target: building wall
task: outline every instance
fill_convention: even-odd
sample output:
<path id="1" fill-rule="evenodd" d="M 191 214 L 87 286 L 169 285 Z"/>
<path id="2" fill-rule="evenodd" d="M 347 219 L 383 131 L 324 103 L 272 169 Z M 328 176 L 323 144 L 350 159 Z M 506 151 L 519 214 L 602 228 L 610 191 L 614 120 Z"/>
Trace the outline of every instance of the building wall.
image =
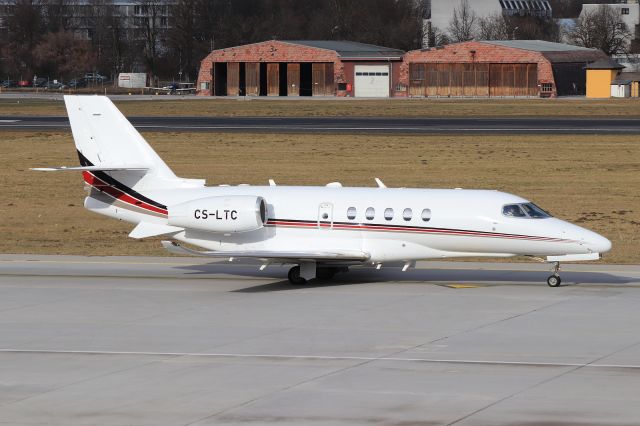
<path id="1" fill-rule="evenodd" d="M 409 86 L 409 63 L 503 63 L 507 64 L 520 63 L 537 63 L 538 84 L 549 83 L 554 83 L 553 73 L 551 63 L 544 55 L 538 52 L 499 46 L 473 41 L 449 45 L 442 48 L 406 52 L 400 72 L 400 83 Z M 551 95 L 556 97 L 555 83 Z"/>
<path id="2" fill-rule="evenodd" d="M 618 70 L 587 70 L 586 98 L 611 98 L 611 84 L 618 74 Z"/>
<path id="3" fill-rule="evenodd" d="M 627 41 L 628 45 L 634 37 L 636 26 L 640 24 L 640 5 L 637 0 L 628 0 L 624 3 L 614 3 L 612 2 L 606 5 L 614 9 L 621 19 L 627 26 L 632 36 Z M 596 4 L 583 4 L 581 14 L 580 16 L 584 16 L 585 13 L 591 13 L 597 10 L 602 5 Z M 629 13 L 627 14 L 623 14 L 623 9 L 627 9 Z"/>
<path id="4" fill-rule="evenodd" d="M 335 51 L 309 47 L 274 40 L 212 51 L 201 63 L 197 85 L 197 94 L 205 96 L 212 95 L 212 79 L 211 81 L 213 63 L 220 62 L 262 62 L 267 63 L 282 62 L 291 63 L 314 62 L 334 62 L 334 80 L 335 84 L 346 82 L 343 62 L 339 58 Z M 208 88 L 204 87 L 208 84 Z"/>

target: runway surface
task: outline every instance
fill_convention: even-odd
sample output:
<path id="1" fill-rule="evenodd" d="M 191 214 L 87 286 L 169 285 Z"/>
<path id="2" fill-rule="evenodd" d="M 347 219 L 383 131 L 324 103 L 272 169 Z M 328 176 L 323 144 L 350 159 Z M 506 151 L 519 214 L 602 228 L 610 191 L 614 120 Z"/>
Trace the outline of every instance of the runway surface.
<path id="1" fill-rule="evenodd" d="M 610 425 L 637 424 L 640 414 L 640 266 L 566 265 L 561 289 L 545 285 L 546 265 L 424 262 L 404 274 L 395 268 L 353 270 L 335 281 L 298 287 L 287 284 L 285 267 L 270 267 L 260 273 L 255 265 L 211 264 L 196 258 L 85 257 L 0 255 L 0 424 L 126 425 L 230 424 L 539 425 Z"/>
<path id="2" fill-rule="evenodd" d="M 306 133 L 333 133 L 432 134 L 640 134 L 640 119 L 566 118 L 557 119 L 551 118 L 397 118 L 379 117 L 367 118 L 345 117 L 159 117 L 128 117 L 134 126 L 140 130 L 165 132 L 184 131 L 213 132 Z M 0 117 L 0 130 L 57 130 L 70 128 L 67 117 L 24 117 Z"/>

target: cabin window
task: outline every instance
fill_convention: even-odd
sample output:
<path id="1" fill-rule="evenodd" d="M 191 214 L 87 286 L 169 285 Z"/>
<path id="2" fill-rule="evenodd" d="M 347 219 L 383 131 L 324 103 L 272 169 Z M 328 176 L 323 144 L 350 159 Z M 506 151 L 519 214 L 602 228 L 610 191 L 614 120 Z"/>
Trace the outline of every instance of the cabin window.
<path id="1" fill-rule="evenodd" d="M 421 217 L 423 221 L 428 222 L 431 218 L 431 210 L 429 209 L 423 209 L 421 215 Z"/>
<path id="2" fill-rule="evenodd" d="M 392 208 L 386 208 L 384 212 L 384 218 L 388 221 L 392 220 L 394 215 L 394 212 Z"/>
<path id="3" fill-rule="evenodd" d="M 347 211 L 347 218 L 350 220 L 354 220 L 356 216 L 357 211 L 355 207 L 349 207 Z"/>
<path id="4" fill-rule="evenodd" d="M 517 217 L 522 218 L 527 217 L 526 213 L 522 210 L 521 206 L 517 204 L 512 204 L 514 205 L 505 205 L 503 208 L 502 212 L 504 216 L 511 217 Z"/>
<path id="5" fill-rule="evenodd" d="M 372 207 L 368 207 L 365 213 L 366 220 L 373 220 L 375 215 L 375 209 Z"/>
<path id="6" fill-rule="evenodd" d="M 410 221 L 412 218 L 412 210 L 409 208 L 405 208 L 403 212 L 403 219 L 406 221 Z"/>

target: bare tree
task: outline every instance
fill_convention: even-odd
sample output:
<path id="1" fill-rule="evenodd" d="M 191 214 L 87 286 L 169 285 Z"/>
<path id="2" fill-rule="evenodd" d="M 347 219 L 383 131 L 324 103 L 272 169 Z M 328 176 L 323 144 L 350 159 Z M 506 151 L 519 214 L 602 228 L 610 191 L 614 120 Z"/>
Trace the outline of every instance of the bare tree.
<path id="1" fill-rule="evenodd" d="M 479 39 L 484 40 L 507 40 L 513 37 L 513 32 L 510 28 L 509 24 L 502 14 L 496 14 L 485 17 L 478 18 L 478 30 L 477 34 Z"/>
<path id="2" fill-rule="evenodd" d="M 7 8 L 7 13 L 4 18 L 7 31 L 7 35 L 0 48 L 2 51 L 0 55 L 5 58 L 5 63 L 6 71 L 18 76 L 23 79 L 30 79 L 33 75 L 35 67 L 35 61 L 33 50 L 42 38 L 44 31 L 44 21 L 42 7 L 39 0 L 15 0 Z"/>
<path id="3" fill-rule="evenodd" d="M 168 25 L 168 6 L 166 2 L 161 0 L 137 0 L 134 9 L 139 8 L 135 18 L 135 25 L 137 30 L 138 40 L 142 48 L 145 63 L 147 70 L 152 80 L 157 77 L 157 67 L 161 49 Z"/>
<path id="4" fill-rule="evenodd" d="M 478 19 L 476 14 L 470 6 L 469 0 L 460 0 L 458 7 L 454 8 L 453 16 L 448 28 L 449 38 L 454 42 L 462 42 L 472 40 L 475 36 L 477 23 Z"/>
<path id="5" fill-rule="evenodd" d="M 626 24 L 624 23 L 615 9 L 607 5 L 602 5 L 591 11 L 585 11 L 579 18 L 574 29 L 569 34 L 570 40 L 577 45 L 585 47 L 598 48 L 608 55 L 624 53 L 628 50 L 631 34 Z"/>
<path id="6" fill-rule="evenodd" d="M 95 65 L 95 55 L 88 41 L 76 39 L 71 32 L 61 31 L 47 34 L 34 50 L 39 75 L 54 78 L 71 78 L 87 70 L 93 69 Z"/>

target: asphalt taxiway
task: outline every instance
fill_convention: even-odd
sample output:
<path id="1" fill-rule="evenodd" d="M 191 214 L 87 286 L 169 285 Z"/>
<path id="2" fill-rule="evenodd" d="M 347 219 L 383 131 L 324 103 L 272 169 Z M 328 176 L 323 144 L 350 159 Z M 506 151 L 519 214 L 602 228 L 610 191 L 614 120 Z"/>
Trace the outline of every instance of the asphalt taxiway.
<path id="1" fill-rule="evenodd" d="M 548 118 L 532 117 L 510 118 L 411 118 L 389 117 L 180 117 L 127 117 L 138 130 L 162 132 L 189 131 L 200 132 L 244 132 L 267 133 L 328 133 L 435 134 L 622 134 L 640 134 L 640 119 L 631 118 L 621 119 L 597 118 Z M 67 117 L 28 116 L 0 117 L 0 130 L 69 130 L 69 122 Z"/>
<path id="2" fill-rule="evenodd" d="M 402 273 L 399 268 L 357 269 L 328 283 L 291 286 L 286 280 L 286 268 L 271 266 L 261 273 L 255 265 L 216 263 L 197 258 L 161 258 L 0 255 L 0 424 L 53 424 L 76 425 L 242 424 L 555 425 L 638 425 L 640 402 L 640 266 L 600 265 L 565 265 L 561 288 L 548 288 L 544 281 L 548 274 L 546 264 L 516 264 L 421 262 L 416 269 Z"/>

